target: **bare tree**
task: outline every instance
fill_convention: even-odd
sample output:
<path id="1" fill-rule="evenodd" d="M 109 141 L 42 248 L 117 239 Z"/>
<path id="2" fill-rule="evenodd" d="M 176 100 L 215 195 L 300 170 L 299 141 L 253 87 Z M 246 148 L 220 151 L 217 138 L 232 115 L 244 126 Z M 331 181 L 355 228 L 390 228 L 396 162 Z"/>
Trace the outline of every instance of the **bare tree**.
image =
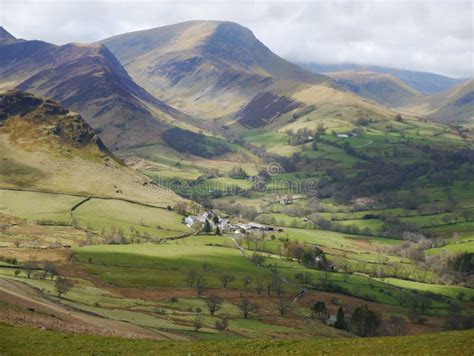
<path id="1" fill-rule="evenodd" d="M 298 280 L 301 287 L 305 287 L 309 285 L 307 284 L 310 284 L 310 280 L 308 275 L 305 273 L 299 273 L 295 274 L 295 279 Z"/>
<path id="2" fill-rule="evenodd" d="M 252 303 L 247 299 L 242 299 L 239 305 L 242 315 L 245 318 L 243 319 L 248 319 L 250 312 L 255 312 L 258 310 L 258 306 L 257 305 Z"/>
<path id="3" fill-rule="evenodd" d="M 261 254 L 254 253 L 250 258 L 250 259 L 255 265 L 259 267 L 263 266 L 265 260 L 264 256 L 260 255 Z"/>
<path id="4" fill-rule="evenodd" d="M 273 289 L 273 285 L 271 281 L 268 281 L 266 285 L 266 287 L 267 295 L 270 296 Z"/>
<path id="5" fill-rule="evenodd" d="M 227 288 L 228 285 L 235 280 L 235 275 L 225 274 L 219 277 L 219 278 L 224 288 Z"/>
<path id="6" fill-rule="evenodd" d="M 14 242 L 13 242 L 16 248 L 19 248 L 21 244 L 21 240 L 17 239 L 15 239 Z"/>
<path id="7" fill-rule="evenodd" d="M 260 296 L 264 288 L 264 287 L 261 281 L 260 280 L 256 280 L 255 285 L 255 290 L 258 296 Z"/>
<path id="8" fill-rule="evenodd" d="M 253 281 L 253 280 L 252 276 L 247 275 L 242 278 L 242 283 L 245 289 L 246 289 L 248 285 L 250 285 Z"/>
<path id="9" fill-rule="evenodd" d="M 206 281 L 202 278 L 198 278 L 196 281 L 196 291 L 199 297 L 201 297 L 204 292 L 206 285 Z"/>
<path id="10" fill-rule="evenodd" d="M 217 311 L 221 308 L 222 304 L 222 298 L 221 298 L 217 296 L 213 295 L 206 298 L 206 303 L 209 311 L 212 316 L 214 316 Z"/>
<path id="11" fill-rule="evenodd" d="M 67 279 L 61 278 L 63 277 L 58 277 L 56 280 L 55 284 L 55 288 L 58 298 L 61 298 L 62 294 L 66 293 L 72 289 L 73 285 L 71 281 Z"/>
<path id="12" fill-rule="evenodd" d="M 204 320 L 204 318 L 201 313 L 198 312 L 195 317 L 193 321 L 193 323 L 194 331 L 197 332 L 202 328 Z"/>
<path id="13" fill-rule="evenodd" d="M 36 261 L 31 259 L 23 263 L 22 268 L 22 269 L 27 276 L 28 279 L 30 279 L 32 272 L 38 269 L 38 265 Z"/>
<path id="14" fill-rule="evenodd" d="M 44 265 L 43 270 L 44 268 L 45 273 L 49 273 L 51 278 L 52 281 L 56 275 L 57 277 L 58 273 L 57 269 L 55 265 L 55 264 L 49 261 L 47 261 Z"/>
<path id="15" fill-rule="evenodd" d="M 189 270 L 186 275 L 186 283 L 188 287 L 193 287 L 195 281 L 198 277 L 196 270 L 192 269 L 193 270 Z"/>
<path id="16" fill-rule="evenodd" d="M 388 322 L 389 330 L 392 335 L 403 335 L 406 328 L 404 319 L 402 317 L 396 316 L 391 316 Z"/>
<path id="17" fill-rule="evenodd" d="M 280 298 L 277 303 L 277 307 L 278 311 L 280 314 L 280 316 L 285 316 L 283 315 L 287 314 L 291 307 L 289 303 L 287 302 L 282 298 Z"/>

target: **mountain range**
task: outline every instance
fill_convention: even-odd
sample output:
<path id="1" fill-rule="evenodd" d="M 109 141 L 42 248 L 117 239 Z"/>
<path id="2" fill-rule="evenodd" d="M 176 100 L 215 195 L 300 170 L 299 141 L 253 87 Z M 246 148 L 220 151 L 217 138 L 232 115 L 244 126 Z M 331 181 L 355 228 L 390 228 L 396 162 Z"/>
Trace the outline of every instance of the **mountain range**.
<path id="1" fill-rule="evenodd" d="M 400 80 L 417 91 L 426 95 L 430 95 L 440 93 L 449 89 L 456 85 L 461 83 L 468 78 L 453 78 L 434 73 L 415 71 L 372 65 L 356 64 L 352 63 L 340 64 L 304 63 L 300 63 L 301 66 L 315 73 L 328 73 L 349 71 L 364 72 L 370 72 L 388 74 Z"/>
<path id="2" fill-rule="evenodd" d="M 56 100 L 69 109 L 80 112 L 87 121 L 98 133 L 107 146 L 112 149 L 158 141 L 161 133 L 167 127 L 167 123 L 184 116 L 180 112 L 150 95 L 133 81 L 115 57 L 104 45 L 94 44 L 70 44 L 59 46 L 36 40 L 32 41 L 18 40 L 2 29 L 0 40 L 0 88 L 7 89 L 16 88 Z"/>
<path id="3" fill-rule="evenodd" d="M 428 73 L 410 72 L 378 67 L 332 67 L 320 74 L 279 57 L 242 25 L 225 21 L 192 21 L 115 36 L 94 43 L 57 45 L 38 40 L 18 39 L 0 26 L 0 351 L 31 353 L 55 354 L 67 348 L 69 353 L 138 353 L 155 345 L 164 353 L 187 353 L 219 348 L 219 353 L 239 353 L 241 349 L 269 351 L 267 340 L 292 338 L 302 345 L 301 354 L 314 354 L 314 344 L 305 344 L 305 337 L 334 344 L 336 338 L 345 338 L 335 352 L 350 354 L 367 349 L 363 336 L 374 345 L 374 353 L 413 353 L 420 350 L 419 338 L 399 336 L 457 329 L 422 340 L 440 353 L 440 345 L 463 345 L 453 351 L 468 353 L 472 334 L 456 330 L 473 325 L 474 221 L 474 79 L 459 80 Z M 275 340 L 277 353 L 296 345 Z M 378 335 L 391 335 L 392 345 L 386 348 L 387 338 L 373 342 Z M 149 339 L 128 341 L 122 345 L 119 337 Z M 104 340 L 96 335 L 114 336 Z"/>
<path id="4" fill-rule="evenodd" d="M 243 130 L 262 128 L 282 130 L 301 121 L 302 113 L 314 111 L 313 116 L 323 118 L 329 108 L 344 120 L 355 121 L 362 117 L 391 118 L 399 111 L 409 114 L 420 115 L 446 122 L 466 122 L 472 118 L 472 85 L 461 83 L 462 89 L 450 89 L 457 93 L 465 93 L 462 97 L 447 93 L 439 93 L 432 97 L 425 95 L 455 86 L 459 80 L 428 73 L 411 72 L 372 66 L 340 65 L 332 66 L 310 65 L 298 66 L 278 56 L 256 38 L 250 30 L 232 22 L 210 21 L 191 21 L 183 23 L 114 36 L 94 44 L 70 44 L 59 46 L 42 41 L 17 39 L 4 29 L 0 28 L 0 89 L 19 89 L 56 100 L 69 109 L 79 112 L 96 131 L 108 148 L 114 151 L 149 145 L 168 145 L 162 134 L 176 126 L 186 130 L 224 137 L 230 137 Z M 441 108 L 432 103 L 443 103 Z M 329 71 L 323 75 L 314 72 Z"/>

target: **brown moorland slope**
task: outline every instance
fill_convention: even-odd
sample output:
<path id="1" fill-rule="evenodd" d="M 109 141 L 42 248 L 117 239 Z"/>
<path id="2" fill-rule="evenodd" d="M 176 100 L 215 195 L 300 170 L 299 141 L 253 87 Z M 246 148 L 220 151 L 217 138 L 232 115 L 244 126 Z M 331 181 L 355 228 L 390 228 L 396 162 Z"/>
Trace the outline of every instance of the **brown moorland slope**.
<path id="1" fill-rule="evenodd" d="M 183 200 L 175 194 L 156 185 L 126 166 L 106 149 L 91 127 L 77 114 L 68 111 L 55 102 L 39 98 L 22 91 L 10 91 L 0 95 L 0 169 L 0 184 L 3 188 L 40 190 L 92 196 L 110 197 L 133 200 L 160 206 L 165 206 Z"/>

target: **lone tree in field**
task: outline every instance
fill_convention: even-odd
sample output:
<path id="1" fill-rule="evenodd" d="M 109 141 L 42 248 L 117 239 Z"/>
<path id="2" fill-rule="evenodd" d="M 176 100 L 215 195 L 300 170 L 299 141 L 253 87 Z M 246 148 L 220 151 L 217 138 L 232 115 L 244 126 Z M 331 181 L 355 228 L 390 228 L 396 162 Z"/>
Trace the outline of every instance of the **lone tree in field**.
<path id="1" fill-rule="evenodd" d="M 250 312 L 255 312 L 258 310 L 258 306 L 257 305 L 252 303 L 247 299 L 242 299 L 242 300 L 239 305 L 242 315 L 244 319 L 248 319 Z"/>
<path id="2" fill-rule="evenodd" d="M 16 248 L 19 248 L 21 244 L 21 240 L 17 239 L 15 239 L 14 242 L 13 242 Z"/>
<path id="3" fill-rule="evenodd" d="M 205 290 L 206 286 L 206 281 L 202 278 L 198 278 L 196 281 L 196 291 L 199 297 L 201 297 Z"/>
<path id="4" fill-rule="evenodd" d="M 204 320 L 204 318 L 200 312 L 199 311 L 196 315 L 194 320 L 193 321 L 194 332 L 198 332 L 200 328 L 202 328 Z"/>
<path id="5" fill-rule="evenodd" d="M 67 279 L 61 278 L 63 277 L 58 277 L 56 280 L 55 284 L 55 288 L 58 298 L 61 298 L 61 296 L 71 290 L 73 286 L 72 282 Z"/>
<path id="6" fill-rule="evenodd" d="M 37 262 L 31 259 L 22 264 L 22 269 L 23 271 L 26 275 L 28 279 L 30 279 L 32 272 L 38 269 L 38 265 Z"/>
<path id="7" fill-rule="evenodd" d="M 198 277 L 196 270 L 192 269 L 193 270 L 189 270 L 186 275 L 186 283 L 188 287 L 193 287 L 195 281 Z"/>
<path id="8" fill-rule="evenodd" d="M 247 275 L 243 277 L 242 282 L 243 285 L 245 289 L 246 289 L 248 285 L 250 285 L 253 281 L 253 280 L 252 276 Z"/>
<path id="9" fill-rule="evenodd" d="M 217 311 L 221 308 L 222 304 L 222 298 L 214 295 L 206 298 L 206 304 L 209 311 L 212 316 L 214 316 Z"/>
<path id="10" fill-rule="evenodd" d="M 228 285 L 235 280 L 235 275 L 225 274 L 219 277 L 219 278 L 224 288 L 227 288 Z"/>
<path id="11" fill-rule="evenodd" d="M 281 316 L 282 316 L 286 315 L 289 311 L 291 307 L 289 303 L 282 298 L 280 298 L 277 303 L 277 308 L 280 315 Z"/>

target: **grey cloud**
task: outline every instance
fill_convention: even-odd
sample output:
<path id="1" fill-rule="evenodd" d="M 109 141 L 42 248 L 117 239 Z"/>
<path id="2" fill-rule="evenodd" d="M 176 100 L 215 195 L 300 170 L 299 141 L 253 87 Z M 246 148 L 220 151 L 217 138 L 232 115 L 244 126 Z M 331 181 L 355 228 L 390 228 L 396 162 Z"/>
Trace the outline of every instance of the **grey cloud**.
<path id="1" fill-rule="evenodd" d="M 0 24 L 18 37 L 43 40 L 60 44 L 71 42 L 92 42 L 116 34 L 194 19 L 230 20 L 251 28 L 258 38 L 278 54 L 293 61 L 335 63 L 349 62 L 373 64 L 417 70 L 430 71 L 457 77 L 473 77 L 473 5 L 471 1 L 443 1 L 435 0 L 413 1 L 333 1 L 329 0 L 311 1 L 188 1 L 164 1 L 118 2 L 102 0 L 98 1 L 42 1 L 0 0 Z"/>

